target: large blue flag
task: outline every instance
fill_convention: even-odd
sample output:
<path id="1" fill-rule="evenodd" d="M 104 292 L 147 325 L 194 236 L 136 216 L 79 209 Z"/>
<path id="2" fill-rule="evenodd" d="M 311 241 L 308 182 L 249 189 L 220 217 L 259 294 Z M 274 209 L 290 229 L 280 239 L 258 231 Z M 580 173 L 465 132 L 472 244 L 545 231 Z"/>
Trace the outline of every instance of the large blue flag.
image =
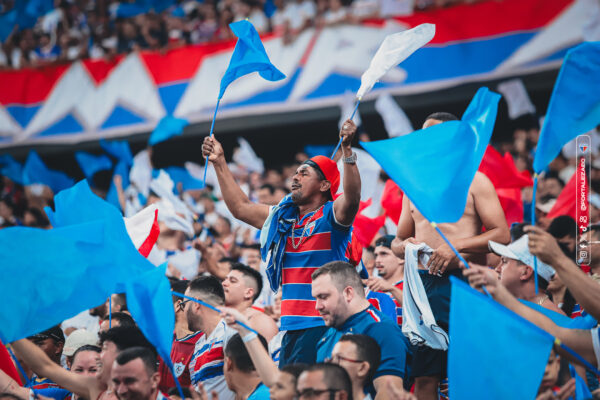
<path id="1" fill-rule="evenodd" d="M 186 119 L 178 118 L 171 115 L 167 115 L 161 119 L 151 134 L 148 143 L 149 147 L 159 143 L 167 140 L 174 136 L 181 135 L 184 129 L 189 123 Z"/>
<path id="2" fill-rule="evenodd" d="M 415 205 L 428 221 L 439 223 L 446 222 L 455 222 L 461 218 L 465 209 L 468 191 L 492 134 L 497 112 L 497 106 L 501 96 L 484 88 L 479 89 L 465 112 L 461 121 L 450 121 L 400 137 L 372 142 L 360 142 L 363 146 Z"/>
<path id="3" fill-rule="evenodd" d="M 23 168 L 20 163 L 15 160 L 12 156 L 8 154 L 0 155 L 0 175 L 6 176 L 14 182 L 19 184 L 23 184 Z"/>
<path id="4" fill-rule="evenodd" d="M 563 146 L 578 135 L 586 133 L 600 123 L 600 63 L 600 42 L 585 42 L 567 52 L 554 87 L 535 153 L 533 168 L 536 173 L 541 173 L 559 153 Z"/>
<path id="5" fill-rule="evenodd" d="M 277 81 L 285 78 L 285 75 L 274 66 L 270 61 L 258 34 L 253 25 L 247 19 L 229 24 L 232 31 L 238 38 L 237 42 L 228 67 L 221 81 L 219 99 L 221 99 L 228 85 L 235 80 L 240 77 L 253 72 L 258 72 L 261 77 L 270 81 Z"/>
<path id="6" fill-rule="evenodd" d="M 128 141 L 107 141 L 103 139 L 100 141 L 100 145 L 104 150 L 107 153 L 118 160 L 123 162 L 129 166 L 133 165 L 133 158 Z"/>
<path id="7" fill-rule="evenodd" d="M 82 311 L 103 303 L 110 294 L 124 292 L 127 283 L 155 267 L 138 252 L 127 233 L 123 219 L 118 210 L 92 193 L 85 179 L 70 189 L 64 190 L 55 197 L 56 212 L 46 211 L 55 228 L 48 230 L 33 228 L 13 227 L 0 230 L 0 300 L 5 306 L 0 308 L 0 339 L 6 343 L 28 336 L 48 328 Z"/>
<path id="8" fill-rule="evenodd" d="M 81 151 L 77 151 L 79 152 L 75 152 L 75 158 L 84 174 L 87 179 L 91 180 L 94 174 L 104 170 L 108 170 L 112 168 L 112 162 L 108 156 L 104 155 L 97 156 Z"/>
<path id="9" fill-rule="evenodd" d="M 74 185 L 75 181 L 64 173 L 48 169 L 37 153 L 33 150 L 31 150 L 23 168 L 23 185 L 39 184 L 43 184 L 48 186 L 55 194 Z"/>
<path id="10" fill-rule="evenodd" d="M 448 362 L 449 398 L 454 399 L 534 399 L 541 383 L 554 340 L 552 336 L 488 297 L 476 291 L 457 278 L 451 277 L 452 286 L 450 308 L 450 334 Z"/>
<path id="11" fill-rule="evenodd" d="M 127 306 L 134 319 L 146 337 L 156 348 L 162 359 L 169 365 L 171 361 L 170 357 L 173 334 L 175 327 L 175 318 L 170 285 L 166 275 L 166 263 L 161 266 L 147 271 L 129 282 L 126 287 Z"/>
<path id="12" fill-rule="evenodd" d="M 598 325 L 598 323 L 592 316 L 588 314 L 574 318 L 570 318 L 563 314 L 554 311 L 534 303 L 524 300 L 519 300 L 520 302 L 533 309 L 543 314 L 550 319 L 557 325 L 565 328 L 574 329 L 579 329 L 588 330 Z"/>

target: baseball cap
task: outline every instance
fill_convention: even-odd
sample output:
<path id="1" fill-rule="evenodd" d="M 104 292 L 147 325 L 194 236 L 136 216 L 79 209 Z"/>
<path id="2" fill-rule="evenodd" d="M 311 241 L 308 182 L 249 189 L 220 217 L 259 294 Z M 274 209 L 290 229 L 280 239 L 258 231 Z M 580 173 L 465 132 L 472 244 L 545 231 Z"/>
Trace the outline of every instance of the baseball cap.
<path id="1" fill-rule="evenodd" d="M 339 187 L 340 179 L 340 174 L 336 163 L 332 160 L 324 156 L 318 155 L 307 160 L 302 164 L 306 164 L 318 170 L 324 175 L 326 180 L 330 182 L 330 191 L 332 198 L 337 192 Z"/>
<path id="2" fill-rule="evenodd" d="M 30 340 L 44 340 L 50 338 L 57 342 L 65 342 L 65 338 L 62 330 L 58 325 L 53 327 L 29 337 Z"/>
<path id="3" fill-rule="evenodd" d="M 85 345 L 98 345 L 98 336 L 95 334 L 85 329 L 77 329 L 70 334 L 67 338 L 63 350 L 63 354 L 66 356 L 71 356 L 81 347 Z"/>
<path id="4" fill-rule="evenodd" d="M 534 266 L 534 256 L 529 252 L 528 241 L 528 235 L 523 235 L 522 237 L 508 245 L 504 245 L 493 241 L 488 241 L 489 248 L 495 253 L 501 256 L 520 261 L 531 268 Z M 538 275 L 549 282 L 556 271 L 552 267 L 538 259 L 537 266 Z"/>
<path id="5" fill-rule="evenodd" d="M 395 236 L 393 235 L 385 235 L 378 238 L 375 243 L 375 247 L 383 246 L 389 248 L 391 248 L 392 241 L 394 240 Z"/>

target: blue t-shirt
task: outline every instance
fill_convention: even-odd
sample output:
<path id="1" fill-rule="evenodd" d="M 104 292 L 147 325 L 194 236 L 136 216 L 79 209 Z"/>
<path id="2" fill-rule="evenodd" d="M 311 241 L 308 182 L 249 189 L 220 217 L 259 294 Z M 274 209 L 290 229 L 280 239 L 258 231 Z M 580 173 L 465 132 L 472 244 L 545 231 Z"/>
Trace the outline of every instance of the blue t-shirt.
<path id="1" fill-rule="evenodd" d="M 371 337 L 379 344 L 381 351 L 381 362 L 372 379 L 387 375 L 397 376 L 406 379 L 409 375 L 409 364 L 411 353 L 408 339 L 403 335 L 401 330 L 396 323 L 377 310 L 371 305 L 366 309 L 349 317 L 342 326 L 335 328 L 331 326 L 317 345 L 317 362 L 321 362 L 330 357 L 334 346 L 344 334 L 363 334 Z"/>
<path id="2" fill-rule="evenodd" d="M 247 399 L 248 400 L 268 400 L 270 399 L 270 395 L 269 388 L 266 386 L 261 382 L 257 387 L 250 395 Z"/>

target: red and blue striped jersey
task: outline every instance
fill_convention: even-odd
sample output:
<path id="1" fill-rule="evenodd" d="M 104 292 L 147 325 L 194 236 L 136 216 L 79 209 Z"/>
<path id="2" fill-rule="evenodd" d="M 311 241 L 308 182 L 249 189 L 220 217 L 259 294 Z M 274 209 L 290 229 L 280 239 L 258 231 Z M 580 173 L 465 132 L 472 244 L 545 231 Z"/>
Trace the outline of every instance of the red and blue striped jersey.
<path id="1" fill-rule="evenodd" d="M 294 239 L 292 235 L 288 236 L 283 260 L 282 279 L 281 330 L 294 330 L 303 329 L 325 325 L 315 308 L 315 300 L 311 294 L 311 274 L 321 266 L 331 261 L 348 261 L 352 256 L 351 238 L 352 228 L 340 225 L 335 219 L 332 201 L 329 201 L 316 211 L 306 214 L 294 226 Z M 304 231 L 305 237 L 301 237 Z"/>
<path id="2" fill-rule="evenodd" d="M 195 346 L 204 333 L 199 331 L 190 334 L 180 339 L 174 339 L 171 350 L 171 360 L 173 364 L 175 374 L 181 385 L 187 387 L 191 384 L 190 371 L 189 366 L 194 352 Z M 167 365 L 161 360 L 159 365 L 160 381 L 159 390 L 166 393 L 172 388 L 177 386 L 176 385 L 175 381 Z"/>
<path id="3" fill-rule="evenodd" d="M 220 320 L 216 328 L 207 336 L 206 334 L 202 335 L 196 343 L 193 355 L 189 365 L 192 385 L 197 388 L 201 382 L 207 394 L 214 390 L 219 394 L 219 400 L 234 400 L 235 394 L 229 390 L 225 380 L 223 369 L 224 365 L 224 348 L 230 338 L 236 334 L 237 332 L 226 325 L 224 321 Z"/>
<path id="4" fill-rule="evenodd" d="M 402 306 L 400 302 L 393 296 L 389 294 L 396 306 L 396 316 L 397 324 L 402 327 Z M 394 285 L 397 289 L 403 290 L 403 280 L 401 280 Z"/>
<path id="5" fill-rule="evenodd" d="M 377 296 L 384 295 L 390 298 L 394 306 L 394 316 L 393 320 L 395 320 L 399 326 L 402 326 L 402 306 L 400 302 L 390 293 L 386 292 L 378 292 L 368 291 L 366 298 L 376 309 L 388 316 L 391 317 L 384 305 L 380 304 L 381 303 Z M 403 291 L 403 280 L 397 282 L 394 286 L 399 289 Z"/>

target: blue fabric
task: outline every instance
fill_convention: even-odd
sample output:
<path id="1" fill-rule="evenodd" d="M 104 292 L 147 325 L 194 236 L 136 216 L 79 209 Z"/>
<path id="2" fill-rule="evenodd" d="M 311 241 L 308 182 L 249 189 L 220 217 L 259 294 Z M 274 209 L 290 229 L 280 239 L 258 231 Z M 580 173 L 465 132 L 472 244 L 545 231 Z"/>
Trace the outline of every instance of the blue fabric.
<path id="1" fill-rule="evenodd" d="M 186 119 L 178 118 L 171 115 L 167 115 L 161 119 L 156 127 L 151 134 L 148 143 L 148 145 L 152 146 L 156 144 L 167 140 L 174 136 L 181 135 L 185 126 L 186 126 L 190 123 Z"/>
<path id="2" fill-rule="evenodd" d="M 36 389 L 35 390 L 36 394 L 51 398 L 57 400 L 64 400 L 72 393 L 67 390 L 62 388 L 52 387 L 54 388 Z"/>
<path id="3" fill-rule="evenodd" d="M 4 43 L 9 36 L 12 32 L 16 24 L 17 18 L 17 11 L 18 10 L 14 9 L 10 11 L 1 15 L 0 16 L 0 42 Z"/>
<path id="4" fill-rule="evenodd" d="M 403 191 L 428 221 L 439 223 L 450 223 L 458 221 L 464 213 L 469 188 L 478 168 L 492 133 L 497 113 L 497 107 L 500 97 L 486 88 L 480 88 L 465 112 L 461 121 L 450 121 L 400 137 L 372 142 L 361 142 L 361 144 Z"/>
<path id="5" fill-rule="evenodd" d="M 159 267 L 151 269 L 127 283 L 126 290 L 127 306 L 137 324 L 146 337 L 155 347 L 163 360 L 172 369 L 172 362 L 170 357 L 175 325 L 175 317 L 170 286 L 166 273 L 167 263 Z"/>
<path id="6" fill-rule="evenodd" d="M 589 389 L 584 379 L 577 374 L 574 367 L 571 365 L 569 365 L 569 369 L 571 377 L 575 378 L 575 382 L 576 386 L 575 391 L 575 400 L 588 400 L 593 398 L 592 394 Z"/>
<path id="7" fill-rule="evenodd" d="M 538 142 L 532 169 L 537 173 L 541 173 L 559 153 L 563 146 L 578 135 L 586 133 L 600 123 L 600 98 L 598 94 L 600 87 L 600 42 L 585 42 L 567 52 L 555 84 Z"/>
<path id="8" fill-rule="evenodd" d="M 48 186 L 55 193 L 73 186 L 75 182 L 72 178 L 68 177 L 65 173 L 48 169 L 39 156 L 34 150 L 31 150 L 23 168 L 23 185 L 38 184 L 43 184 Z"/>
<path id="9" fill-rule="evenodd" d="M 238 38 L 228 67 L 221 81 L 219 96 L 218 98 L 221 99 L 228 85 L 238 78 L 247 74 L 254 72 L 258 72 L 260 76 L 266 80 L 273 81 L 278 81 L 285 78 L 285 75 L 276 68 L 270 61 L 258 34 L 253 25 L 247 19 L 229 24 L 232 31 Z"/>
<path id="10" fill-rule="evenodd" d="M 276 293 L 279 288 L 283 265 L 283 257 L 285 253 L 286 241 L 295 223 L 298 213 L 298 209 L 291 199 L 291 194 L 287 194 L 281 201 L 272 212 L 272 216 L 270 224 L 267 228 L 267 233 L 266 242 L 261 247 L 261 254 L 263 261 L 267 261 L 268 252 L 272 249 L 272 254 L 266 268 L 266 272 L 271 289 Z"/>
<path id="11" fill-rule="evenodd" d="M 107 153 L 118 160 L 123 162 L 129 166 L 133 165 L 133 158 L 128 141 L 107 141 L 103 139 L 100 141 L 100 145 L 104 150 Z"/>
<path id="12" fill-rule="evenodd" d="M 106 201 L 113 205 L 118 209 L 121 210 L 121 205 L 119 201 L 118 194 L 116 187 L 114 183 L 114 175 L 120 175 L 122 179 L 122 187 L 124 191 L 130 184 L 129 175 L 129 165 L 123 161 L 119 161 L 114 170 L 113 175 L 113 180 L 112 180 L 106 197 Z"/>
<path id="13" fill-rule="evenodd" d="M 54 8 L 54 0 L 29 0 L 27 1 L 16 1 L 14 8 L 10 11 L 0 16 L 0 42 L 4 42 L 13 30 L 15 25 L 19 25 L 18 30 L 33 28 L 39 17 L 43 16 Z"/>
<path id="14" fill-rule="evenodd" d="M 304 151 L 307 155 L 310 158 L 314 157 L 318 155 L 321 155 L 329 157 L 335 148 L 335 146 L 333 145 L 307 145 L 304 147 Z"/>
<path id="15" fill-rule="evenodd" d="M 190 175 L 189 171 L 187 169 L 179 167 L 168 167 L 163 169 L 168 173 L 172 180 L 175 184 L 175 190 L 178 190 L 178 183 L 182 184 L 183 191 L 205 188 L 202 181 L 197 179 Z"/>
<path id="16" fill-rule="evenodd" d="M 451 276 L 452 290 L 450 308 L 450 336 L 448 362 L 449 397 L 453 399 L 535 399 L 553 343 L 553 337 L 547 333 L 488 297 L 474 290 L 459 279 Z"/>
<path id="17" fill-rule="evenodd" d="M 0 303 L 12 305 L 0 308 L 0 321 L 11 321 L 0 325 L 0 339 L 6 343 L 23 338 L 44 330 L 82 311 L 100 305 L 110 294 L 124 292 L 126 283 L 139 277 L 146 271 L 156 268 L 138 252 L 127 233 L 123 219 L 118 210 L 92 193 L 85 180 L 55 196 L 56 212 L 45 209 L 54 228 L 49 230 L 20 227 L 0 229 Z M 24 276 L 35 277 L 35 279 L 24 279 Z"/>
<path id="18" fill-rule="evenodd" d="M 369 291 L 368 295 L 366 296 L 367 300 L 372 299 L 378 303 L 380 308 L 380 312 L 393 321 L 397 320 L 396 305 L 392 298 L 388 293 Z"/>
<path id="19" fill-rule="evenodd" d="M 104 155 L 97 156 L 81 151 L 77 151 L 79 152 L 75 152 L 75 158 L 84 174 L 87 179 L 91 180 L 94 174 L 100 171 L 108 170 L 112 168 L 112 162 L 108 156 Z"/>
<path id="20" fill-rule="evenodd" d="M 269 400 L 270 398 L 269 388 L 261 382 L 255 390 L 248 396 L 247 400 Z"/>
<path id="21" fill-rule="evenodd" d="M 6 176 L 14 182 L 19 184 L 23 184 L 23 168 L 13 157 L 8 154 L 0 155 L 0 175 Z"/>
<path id="22" fill-rule="evenodd" d="M 591 329 L 597 325 L 598 323 L 592 316 L 588 314 L 584 316 L 574 318 L 570 318 L 564 315 L 548 309 L 534 303 L 524 300 L 519 300 L 520 302 L 550 318 L 556 325 L 570 329 L 579 329 L 586 330 Z"/>

